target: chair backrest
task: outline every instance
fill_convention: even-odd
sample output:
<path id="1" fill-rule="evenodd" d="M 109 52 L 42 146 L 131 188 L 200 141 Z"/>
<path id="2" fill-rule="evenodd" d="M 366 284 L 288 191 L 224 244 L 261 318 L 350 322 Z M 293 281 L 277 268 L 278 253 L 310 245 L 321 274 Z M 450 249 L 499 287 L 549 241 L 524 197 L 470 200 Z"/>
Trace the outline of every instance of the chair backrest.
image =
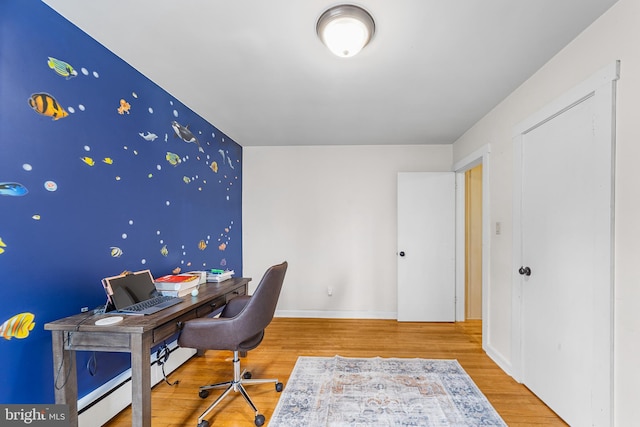
<path id="1" fill-rule="evenodd" d="M 280 264 L 272 266 L 265 272 L 259 284 L 247 304 L 237 316 L 233 319 L 237 324 L 239 336 L 250 337 L 263 331 L 269 324 L 273 318 L 283 283 L 288 264 L 286 261 Z"/>

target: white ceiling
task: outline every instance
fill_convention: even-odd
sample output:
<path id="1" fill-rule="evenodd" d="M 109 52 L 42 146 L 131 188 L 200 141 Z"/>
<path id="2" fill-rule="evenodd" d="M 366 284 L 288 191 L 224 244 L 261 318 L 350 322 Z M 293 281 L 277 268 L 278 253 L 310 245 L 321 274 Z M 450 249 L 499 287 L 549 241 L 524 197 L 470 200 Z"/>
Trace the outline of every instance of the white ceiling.
<path id="1" fill-rule="evenodd" d="M 324 10 L 336 3 L 332 0 L 47 0 L 43 1 L 243 146 L 377 144 L 445 144 L 453 142 L 617 1 L 609 0 L 360 0 L 356 3 L 368 10 L 376 20 L 376 34 L 370 44 L 355 58 L 336 58 L 322 45 L 315 33 L 315 23 Z"/>

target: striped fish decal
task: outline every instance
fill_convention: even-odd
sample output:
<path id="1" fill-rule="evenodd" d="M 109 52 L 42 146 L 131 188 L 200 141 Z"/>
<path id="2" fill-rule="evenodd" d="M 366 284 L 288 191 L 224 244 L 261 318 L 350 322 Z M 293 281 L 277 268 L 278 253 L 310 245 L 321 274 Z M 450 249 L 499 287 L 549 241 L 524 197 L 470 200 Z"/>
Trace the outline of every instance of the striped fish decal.
<path id="1" fill-rule="evenodd" d="M 46 93 L 35 93 L 28 99 L 28 103 L 34 111 L 42 115 L 52 117 L 54 121 L 62 118 L 67 117 L 68 113 L 61 107 L 54 97 Z"/>
<path id="2" fill-rule="evenodd" d="M 67 80 L 78 75 L 77 71 L 75 71 L 71 65 L 65 62 L 52 57 L 48 57 L 48 63 L 49 67 L 55 71 L 59 75 L 66 78 Z"/>
<path id="3" fill-rule="evenodd" d="M 13 337 L 20 339 L 28 337 L 29 333 L 35 326 L 34 320 L 35 318 L 34 314 L 26 312 L 25 313 L 21 313 L 12 317 L 0 326 L 0 335 L 7 340 L 9 340 Z"/>

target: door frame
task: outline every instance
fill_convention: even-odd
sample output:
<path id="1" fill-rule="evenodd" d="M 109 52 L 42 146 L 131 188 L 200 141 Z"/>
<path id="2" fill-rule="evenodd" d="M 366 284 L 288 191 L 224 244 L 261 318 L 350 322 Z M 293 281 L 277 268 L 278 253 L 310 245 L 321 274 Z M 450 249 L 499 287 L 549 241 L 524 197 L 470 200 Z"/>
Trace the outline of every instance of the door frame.
<path id="1" fill-rule="evenodd" d="M 512 375 L 516 381 L 523 383 L 522 318 L 522 308 L 523 280 L 517 269 L 523 264 L 522 255 L 521 221 L 522 209 L 522 163 L 524 135 L 587 99 L 597 97 L 603 100 L 597 106 L 597 123 L 594 127 L 594 137 L 603 143 L 610 144 L 611 148 L 608 153 L 603 154 L 603 159 L 610 167 L 611 185 L 609 189 L 610 207 L 609 211 L 610 231 L 609 239 L 603 239 L 599 244 L 604 245 L 610 255 L 608 270 L 609 285 L 595 291 L 597 300 L 608 302 L 594 306 L 594 317 L 603 320 L 594 331 L 596 342 L 609 342 L 609 348 L 592 350 L 600 353 L 607 366 L 600 375 L 610 386 L 593 389 L 594 395 L 592 401 L 608 403 L 602 412 L 595 414 L 593 419 L 603 421 L 603 425 L 613 425 L 614 359 L 613 327 L 614 319 L 614 207 L 615 149 L 615 86 L 619 76 L 619 60 L 604 68 L 539 111 L 515 126 L 512 136 L 514 155 L 513 190 L 512 277 L 512 311 L 511 346 Z"/>
<path id="2" fill-rule="evenodd" d="M 490 292 L 489 285 L 490 246 L 491 228 L 489 210 L 490 205 L 489 198 L 489 183 L 490 171 L 489 166 L 490 144 L 486 144 L 479 149 L 453 164 L 453 170 L 456 175 L 456 309 L 456 321 L 465 321 L 465 315 L 465 192 L 465 172 L 482 163 L 482 286 L 482 347 L 486 352 L 489 339 L 490 324 L 489 311 Z"/>

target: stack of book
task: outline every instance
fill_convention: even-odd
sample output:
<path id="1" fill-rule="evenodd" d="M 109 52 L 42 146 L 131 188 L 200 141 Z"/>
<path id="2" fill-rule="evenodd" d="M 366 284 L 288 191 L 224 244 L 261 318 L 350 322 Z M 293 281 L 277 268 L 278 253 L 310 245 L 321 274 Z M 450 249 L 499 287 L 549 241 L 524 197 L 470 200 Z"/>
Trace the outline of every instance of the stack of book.
<path id="1" fill-rule="evenodd" d="M 191 293 L 200 283 L 200 276 L 197 274 L 188 274 L 169 275 L 163 276 L 155 279 L 155 285 L 157 290 L 163 295 L 174 296 L 181 297 Z"/>
<path id="2" fill-rule="evenodd" d="M 221 282 L 232 278 L 234 271 L 232 270 L 225 270 L 213 269 L 207 272 L 207 282 Z"/>

